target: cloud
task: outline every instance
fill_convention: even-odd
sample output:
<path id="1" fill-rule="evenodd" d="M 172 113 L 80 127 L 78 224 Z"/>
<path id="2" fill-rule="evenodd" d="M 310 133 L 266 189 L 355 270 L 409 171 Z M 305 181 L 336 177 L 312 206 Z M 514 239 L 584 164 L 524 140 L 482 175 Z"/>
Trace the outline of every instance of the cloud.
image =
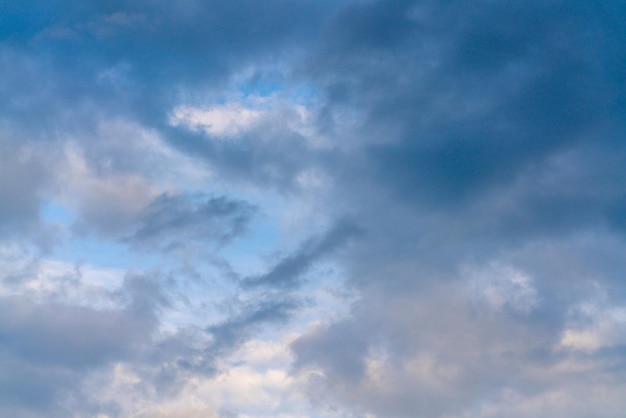
<path id="1" fill-rule="evenodd" d="M 243 281 L 243 285 L 247 287 L 274 287 L 286 289 L 298 287 L 302 281 L 302 277 L 312 266 L 316 262 L 322 258 L 331 254 L 360 232 L 358 228 L 346 221 L 340 221 L 327 232 L 324 235 L 307 239 L 300 247 L 297 251 L 281 259 L 273 266 L 269 272 L 259 276 L 246 277 Z"/>
<path id="2" fill-rule="evenodd" d="M 63 401 L 68 395 L 77 391 L 83 378 L 89 373 L 113 362 L 132 358 L 149 344 L 156 330 L 156 310 L 163 301 L 158 298 L 154 286 L 140 277 L 127 277 L 118 293 L 126 299 L 110 308 L 95 309 L 91 307 L 60 303 L 47 300 L 35 301 L 20 295 L 2 296 L 0 304 L 7 312 L 0 322 L 2 338 L 1 360 L 12 377 L 0 382 L 0 396 L 7 407 L 17 416 L 62 416 L 67 413 Z M 87 401 L 76 407 L 84 412 L 93 406 Z"/>
<path id="3" fill-rule="evenodd" d="M 493 265 L 485 271 L 472 271 L 468 274 L 470 283 L 470 292 L 475 294 L 478 298 L 482 299 L 495 309 L 502 309 L 506 307 L 518 312 L 522 312 L 529 313 L 537 304 L 537 293 L 532 284 L 532 279 L 521 272 L 501 266 Z"/>
<path id="4" fill-rule="evenodd" d="M 299 305 L 297 300 L 290 298 L 286 298 L 283 300 L 273 300 L 248 303 L 244 303 L 240 313 L 233 315 L 225 321 L 209 327 L 207 330 L 213 338 L 213 343 L 210 347 L 211 352 L 215 354 L 219 354 L 224 351 L 229 352 L 241 344 L 255 331 L 265 325 L 280 323 L 286 321 Z"/>
<path id="5" fill-rule="evenodd" d="M 166 251 L 174 250 L 194 241 L 201 242 L 212 241 L 219 245 L 223 245 L 245 232 L 248 224 L 255 213 L 255 207 L 247 203 L 225 197 L 210 197 L 187 195 L 171 195 L 163 194 L 158 196 L 138 214 L 134 222 L 136 226 L 133 233 L 125 237 L 124 241 L 133 246 L 148 248 L 156 248 Z"/>
<path id="6" fill-rule="evenodd" d="M 356 107 L 368 117 L 361 131 L 364 138 L 376 141 L 368 151 L 374 175 L 371 180 L 391 189 L 400 197 L 417 204 L 444 207 L 467 204 L 468 199 L 513 181 L 520 171 L 537 164 L 559 151 L 575 146 L 589 136 L 598 135 L 598 140 L 611 142 L 601 132 L 619 113 L 608 71 L 617 63 L 608 55 L 599 66 L 595 56 L 588 54 L 603 39 L 612 44 L 616 38 L 585 16 L 603 14 L 580 8 L 536 3 L 522 12 L 517 2 L 497 10 L 485 2 L 468 12 L 461 1 L 447 7 L 430 2 L 373 2 L 356 4 L 329 27 L 328 39 L 311 65 L 310 76 L 328 91 L 330 109 L 347 106 Z M 397 28 L 388 38 L 381 35 L 387 22 Z M 586 23 L 581 31 L 572 30 L 582 19 Z M 412 8 L 419 9 L 419 19 L 411 19 Z M 386 44 L 371 39 L 388 39 Z M 558 42 L 566 37 L 567 43 Z"/>
<path id="7" fill-rule="evenodd" d="M 625 31 L 622 5 L 556 1 L 477 2 L 416 0 L 362 1 L 188 1 L 173 4 L 164 1 L 55 3 L 33 1 L 7 7 L 0 24 L 0 202 L 0 304 L 6 314 L 0 321 L 0 362 L 11 378 L 0 379 L 0 405 L 10 416 L 159 416 L 180 414 L 209 416 L 516 417 L 618 416 L 624 408 L 624 207 L 626 164 L 623 72 Z M 288 332 L 277 348 L 268 342 Z M 280 361 L 267 352 L 282 351 Z"/>
<path id="8" fill-rule="evenodd" d="M 189 108 L 182 108 L 176 109 L 171 119 L 171 123 L 175 126 L 180 125 L 185 125 L 194 130 L 203 130 L 209 135 L 217 137 L 229 137 L 236 136 L 250 129 L 262 114 L 257 110 L 251 109 L 235 104 L 229 104 L 222 106 L 214 106 L 205 110 Z"/>
<path id="9" fill-rule="evenodd" d="M 134 339 L 141 341 L 152 328 L 149 322 L 120 312 L 95 311 L 87 308 L 75 308 L 59 306 L 40 306 L 14 297 L 2 302 L 4 308 L 14 313 L 10 316 L 4 318 L 2 325 L 3 333 L 7 339 L 4 348 L 12 354 L 34 363 L 40 362 L 72 367 L 79 367 L 85 365 L 96 364 L 110 357 L 118 357 L 133 344 Z"/>
<path id="10" fill-rule="evenodd" d="M 14 238 L 25 233 L 32 236 L 43 229 L 39 221 L 39 208 L 43 195 L 53 185 L 50 180 L 51 166 L 44 156 L 45 151 L 28 144 L 19 144 L 13 137 L 13 133 L 9 131 L 0 129 L 0 194 L 4 203 L 0 209 L 0 238 L 8 236 Z"/>

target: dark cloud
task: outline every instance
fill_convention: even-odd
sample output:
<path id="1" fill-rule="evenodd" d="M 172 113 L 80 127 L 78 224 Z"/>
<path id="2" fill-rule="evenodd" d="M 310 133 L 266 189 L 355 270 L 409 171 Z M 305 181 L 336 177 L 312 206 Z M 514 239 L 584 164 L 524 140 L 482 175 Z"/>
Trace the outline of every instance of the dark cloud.
<path id="1" fill-rule="evenodd" d="M 87 2 L 80 5 L 66 4 L 44 5 L 30 1 L 19 7 L 13 7 L 2 17 L 8 23 L 2 26 L 5 33 L 4 56 L 18 65 L 4 66 L 3 86 L 10 100 L 3 102 L 4 115 L 12 115 L 12 120 L 25 119 L 47 129 L 78 125 L 71 120 L 77 113 L 85 117 L 81 123 L 103 114 L 128 116 L 133 115 L 151 125 L 161 125 L 181 88 L 213 90 L 227 82 L 230 73 L 248 65 L 281 60 L 286 50 L 295 50 L 300 42 L 310 39 L 321 23 L 326 11 L 334 7 L 331 2 L 293 1 L 278 0 L 261 4 L 244 0 L 240 2 L 215 1 L 207 2 L 189 1 L 176 6 L 160 1 L 124 2 Z"/>
<path id="2" fill-rule="evenodd" d="M 155 248 L 164 251 L 169 251 L 184 247 L 191 242 L 204 243 L 213 242 L 219 245 L 224 245 L 245 232 L 251 219 L 256 211 L 255 207 L 245 202 L 224 197 L 213 197 L 164 194 L 156 198 L 139 214 L 134 222 L 137 226 L 135 231 L 130 235 L 124 238 L 124 242 L 139 248 Z"/>
<path id="3" fill-rule="evenodd" d="M 13 140 L 8 133 L 0 131 L 0 194 L 3 203 L 0 207 L 0 237 L 20 235 L 26 233 L 32 233 L 39 225 L 39 205 L 45 192 L 51 185 L 49 180 L 50 168 L 47 163 L 30 144 L 20 145 Z"/>
<path id="4" fill-rule="evenodd" d="M 309 148 L 301 136 L 279 125 L 277 133 L 275 130 L 280 121 L 274 121 L 249 134 L 242 134 L 238 141 L 207 141 L 206 135 L 202 133 L 192 132 L 179 128 L 175 129 L 170 127 L 164 129 L 168 137 L 177 148 L 204 161 L 218 169 L 220 176 L 245 184 L 263 185 L 271 190 L 277 190 L 282 193 L 292 193 L 297 190 L 296 181 L 299 173 L 307 169 L 315 166 L 316 154 L 311 155 Z"/>
<path id="5" fill-rule="evenodd" d="M 227 350 L 231 350 L 247 339 L 254 331 L 258 331 L 260 327 L 272 324 L 280 323 L 284 323 L 299 306 L 298 301 L 292 298 L 283 298 L 283 300 L 277 298 L 276 300 L 262 300 L 244 304 L 241 313 L 233 315 L 225 321 L 219 324 L 210 327 L 206 330 L 213 336 L 214 340 L 209 349 L 215 355 Z"/>
<path id="6" fill-rule="evenodd" d="M 605 129 L 621 119 L 619 93 L 625 87 L 613 71 L 621 58 L 598 52 L 618 42 L 620 32 L 599 23 L 608 17 L 602 9 L 566 5 L 559 2 L 510 3 L 497 7 L 486 2 L 470 6 L 463 2 L 440 4 L 432 2 L 367 2 L 357 4 L 336 19 L 308 72 L 327 94 L 330 107 L 352 106 L 364 115 L 363 138 L 377 143 L 366 148 L 373 175 L 368 181 L 379 182 L 395 191 L 398 196 L 420 205 L 433 205 L 439 208 L 465 204 L 485 191 L 514 181 L 519 173 L 585 140 L 607 141 Z M 396 32 L 383 30 L 387 26 L 397 28 Z"/>
<path id="7" fill-rule="evenodd" d="M 623 158 L 623 104 L 619 96 L 625 85 L 615 71 L 624 56 L 613 48 L 623 40 L 624 27 L 603 7 L 555 2 L 508 3 L 358 2 L 327 27 L 326 37 L 305 72 L 322 88 L 328 99 L 326 113 L 339 115 L 352 108 L 361 118 L 356 127 L 362 145 L 350 155 L 360 156 L 334 169 L 344 195 L 337 198 L 358 208 L 355 220 L 366 227 L 367 239 L 357 242 L 344 260 L 350 267 L 350 281 L 362 297 L 348 318 L 311 330 L 292 345 L 300 369 L 308 372 L 313 399 L 331 408 L 334 401 L 375 416 L 523 416 L 552 407 L 555 415 L 599 413 L 610 417 L 610 408 L 600 400 L 584 413 L 552 404 L 546 394 L 561 391 L 573 403 L 577 389 L 567 381 L 572 376 L 564 364 L 580 362 L 585 338 L 576 333 L 572 313 L 592 302 L 589 288 L 621 289 L 616 273 L 624 267 L 610 253 L 622 254 L 621 225 Z M 608 313 L 600 314 L 608 336 L 600 337 L 596 314 L 584 313 L 587 337 L 611 346 L 613 326 Z M 596 378 L 617 379 L 616 373 L 605 374 L 594 367 L 614 361 L 595 352 L 593 374 L 577 377 L 599 387 Z M 508 402 L 503 389 L 520 397 L 515 406 Z M 598 304 L 622 307 L 621 296 Z M 517 273 L 493 267 L 493 262 L 505 264 Z M 529 372 L 541 368 L 551 370 L 541 377 Z M 395 28 L 383 35 L 386 26 Z"/>
<path id="8" fill-rule="evenodd" d="M 607 218 L 611 226 L 623 232 L 626 232 L 626 196 L 616 198 L 612 203 L 608 205 L 607 210 Z"/>
<path id="9" fill-rule="evenodd" d="M 298 287 L 303 280 L 302 276 L 317 262 L 321 259 L 330 255 L 335 251 L 344 245 L 347 241 L 360 233 L 359 228 L 349 222 L 344 220 L 339 222 L 327 232 L 320 236 L 307 239 L 296 252 L 287 256 L 280 260 L 273 266 L 269 272 L 259 276 L 246 277 L 243 281 L 244 287 L 271 287 L 286 289 L 292 289 Z"/>

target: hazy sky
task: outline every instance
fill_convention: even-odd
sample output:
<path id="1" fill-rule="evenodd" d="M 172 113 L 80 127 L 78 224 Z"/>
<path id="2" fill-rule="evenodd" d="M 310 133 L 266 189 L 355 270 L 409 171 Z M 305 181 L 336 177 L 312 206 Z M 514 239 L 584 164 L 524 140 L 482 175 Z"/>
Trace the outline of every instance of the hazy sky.
<path id="1" fill-rule="evenodd" d="M 616 418 L 626 409 L 626 1 L 262 0 L 56 0 L 0 0 L 0 410 L 3 417 L 192 418 Z"/>

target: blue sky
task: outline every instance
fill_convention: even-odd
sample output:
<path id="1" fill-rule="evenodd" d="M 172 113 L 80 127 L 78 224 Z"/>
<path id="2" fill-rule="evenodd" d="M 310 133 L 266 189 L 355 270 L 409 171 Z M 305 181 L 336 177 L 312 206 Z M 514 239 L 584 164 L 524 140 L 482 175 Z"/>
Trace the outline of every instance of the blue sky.
<path id="1" fill-rule="evenodd" d="M 626 153 L 625 2 L 365 0 L 58 1 L 0 2 L 0 368 L 0 411 L 11 417 L 161 418 L 166 417 L 253 418 L 444 418 L 617 417 L 626 409 Z"/>

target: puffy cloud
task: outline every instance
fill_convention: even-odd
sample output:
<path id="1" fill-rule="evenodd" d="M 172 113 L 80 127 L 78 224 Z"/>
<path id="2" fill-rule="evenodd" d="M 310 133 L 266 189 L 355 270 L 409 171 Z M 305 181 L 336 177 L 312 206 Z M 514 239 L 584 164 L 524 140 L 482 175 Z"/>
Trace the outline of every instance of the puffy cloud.
<path id="1" fill-rule="evenodd" d="M 13 295 L 3 295 L 0 303 L 7 312 L 0 324 L 3 340 L 0 356 L 10 378 L 3 379 L 0 390 L 7 409 L 17 416 L 62 416 L 73 410 L 81 414 L 89 412 L 95 405 L 86 400 L 78 405 L 69 405 L 64 401 L 79 390 L 81 382 L 90 370 L 96 370 L 112 362 L 132 358 L 149 344 L 156 330 L 156 313 L 163 301 L 158 297 L 158 291 L 143 278 L 128 276 L 117 291 L 99 295 L 101 299 L 109 300 L 107 306 L 93 307 L 91 301 L 66 299 L 57 301 L 42 294 L 41 290 L 34 292 L 38 300 L 32 298 L 31 283 L 22 283 L 26 290 L 20 294 L 13 288 Z M 66 283 L 75 293 L 77 286 Z M 80 278 L 74 277 L 74 282 L 81 282 Z M 115 294 L 123 296 L 119 301 Z M 45 279 L 40 282 L 50 285 Z"/>
<path id="2" fill-rule="evenodd" d="M 189 108 L 182 108 L 176 109 L 171 119 L 171 123 L 175 126 L 180 125 L 184 125 L 195 130 L 203 130 L 208 134 L 217 137 L 230 137 L 235 136 L 250 129 L 262 114 L 257 110 L 252 109 L 236 104 L 228 104 L 221 106 L 214 106 L 205 110 Z"/>

